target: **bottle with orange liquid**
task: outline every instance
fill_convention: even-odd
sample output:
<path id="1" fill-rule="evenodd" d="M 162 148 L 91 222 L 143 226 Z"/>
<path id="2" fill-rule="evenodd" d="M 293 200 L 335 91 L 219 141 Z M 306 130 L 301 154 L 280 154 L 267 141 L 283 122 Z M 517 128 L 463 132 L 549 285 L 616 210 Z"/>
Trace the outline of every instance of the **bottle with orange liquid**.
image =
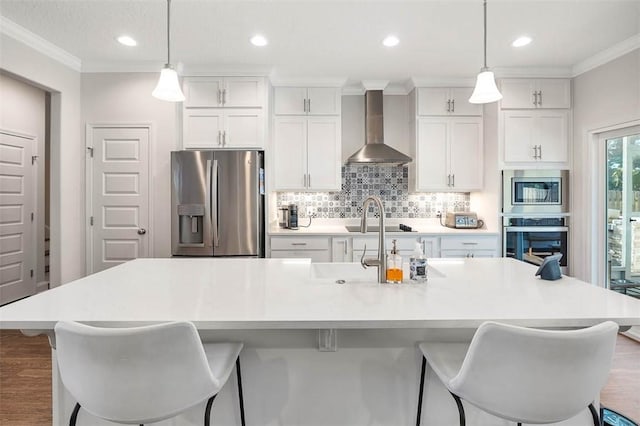
<path id="1" fill-rule="evenodd" d="M 391 252 L 387 257 L 387 266 L 386 275 L 387 283 L 401 283 L 403 279 L 402 261 L 402 257 L 398 254 L 396 246 L 396 241 L 395 238 L 392 242 L 393 246 Z"/>

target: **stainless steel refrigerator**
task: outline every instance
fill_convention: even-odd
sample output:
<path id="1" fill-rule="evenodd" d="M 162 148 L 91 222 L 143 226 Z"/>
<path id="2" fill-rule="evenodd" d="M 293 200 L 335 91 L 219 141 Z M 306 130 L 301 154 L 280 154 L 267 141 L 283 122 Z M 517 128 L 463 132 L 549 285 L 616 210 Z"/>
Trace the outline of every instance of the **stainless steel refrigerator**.
<path id="1" fill-rule="evenodd" d="M 172 181 L 172 255 L 177 256 L 231 256 L 264 257 L 265 251 L 264 212 L 264 151 L 249 150 L 245 151 L 217 150 L 190 151 L 175 151 L 171 153 Z"/>

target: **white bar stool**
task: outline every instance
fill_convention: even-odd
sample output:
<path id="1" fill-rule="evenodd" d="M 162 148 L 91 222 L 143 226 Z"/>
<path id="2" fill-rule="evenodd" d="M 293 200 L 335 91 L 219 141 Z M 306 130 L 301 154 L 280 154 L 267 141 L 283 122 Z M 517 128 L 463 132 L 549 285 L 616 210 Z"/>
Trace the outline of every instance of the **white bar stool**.
<path id="1" fill-rule="evenodd" d="M 423 355 L 416 425 L 420 426 L 425 369 L 427 362 L 454 398 L 458 408 L 460 426 L 464 426 L 466 422 L 462 399 L 499 418 L 519 423 L 546 424 L 569 419 L 588 407 L 595 426 L 600 426 L 600 421 L 592 402 L 605 384 L 611 367 L 618 329 L 617 323 L 609 321 L 585 329 L 565 331 L 556 331 L 533 329 L 485 321 L 477 330 L 470 344 L 427 342 L 418 344 Z"/>
<path id="2" fill-rule="evenodd" d="M 216 396 L 228 379 L 235 364 L 237 373 L 241 423 L 245 425 L 239 356 L 243 343 L 225 343 L 203 344 L 194 325 L 189 322 L 175 322 L 132 328 L 98 328 L 74 322 L 58 322 L 55 327 L 57 359 L 62 382 L 77 402 L 70 419 L 70 426 L 75 425 L 80 407 L 97 417 L 118 423 L 131 424 L 152 423 L 173 417 L 202 402 L 207 400 L 204 421 L 205 426 L 209 426 L 211 407 Z"/>

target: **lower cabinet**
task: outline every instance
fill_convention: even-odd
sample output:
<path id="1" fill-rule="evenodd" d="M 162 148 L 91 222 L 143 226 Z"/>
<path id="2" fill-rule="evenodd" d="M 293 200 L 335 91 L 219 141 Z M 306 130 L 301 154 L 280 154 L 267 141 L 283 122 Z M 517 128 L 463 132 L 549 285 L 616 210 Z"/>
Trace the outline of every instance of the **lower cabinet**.
<path id="1" fill-rule="evenodd" d="M 270 258 L 311 258 L 312 262 L 332 262 L 331 255 L 330 237 L 288 237 L 273 236 L 270 238 L 271 254 Z"/>
<path id="2" fill-rule="evenodd" d="M 446 237 L 441 237 L 440 246 L 440 257 L 444 258 L 459 257 L 498 257 L 498 240 L 497 236 L 470 236 L 468 237 L 448 236 Z"/>
<path id="3" fill-rule="evenodd" d="M 359 262 L 366 250 L 366 257 L 370 258 L 378 256 L 378 238 L 374 233 L 369 236 L 358 237 L 304 236 L 270 236 L 270 258 L 309 258 L 314 262 Z M 416 242 L 420 243 L 423 252 L 427 258 L 448 257 L 495 257 L 499 256 L 497 235 L 485 236 L 450 236 L 386 235 L 386 254 L 390 253 L 394 238 L 399 253 L 406 262 L 414 252 Z"/>

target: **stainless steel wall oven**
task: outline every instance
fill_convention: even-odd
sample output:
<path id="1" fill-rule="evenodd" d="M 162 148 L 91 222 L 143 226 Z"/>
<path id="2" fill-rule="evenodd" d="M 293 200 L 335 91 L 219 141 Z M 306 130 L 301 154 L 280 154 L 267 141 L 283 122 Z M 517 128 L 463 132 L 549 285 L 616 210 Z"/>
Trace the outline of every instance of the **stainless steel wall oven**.
<path id="1" fill-rule="evenodd" d="M 569 172 L 565 170 L 503 170 L 503 257 L 512 257 L 519 260 L 538 265 L 548 256 L 560 253 L 563 255 L 560 262 L 564 274 L 569 273 Z"/>

